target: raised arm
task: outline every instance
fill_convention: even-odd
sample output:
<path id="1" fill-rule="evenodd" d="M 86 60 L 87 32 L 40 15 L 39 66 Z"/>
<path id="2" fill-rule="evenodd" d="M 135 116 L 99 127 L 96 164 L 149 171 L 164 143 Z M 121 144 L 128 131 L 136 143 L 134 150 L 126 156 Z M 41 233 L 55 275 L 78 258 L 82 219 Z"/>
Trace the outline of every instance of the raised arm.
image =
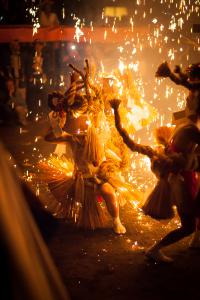
<path id="1" fill-rule="evenodd" d="M 121 101 L 117 99 L 114 99 L 110 101 L 111 107 L 112 107 L 114 111 L 115 121 L 115 125 L 119 133 L 122 137 L 124 142 L 128 147 L 131 151 L 140 153 L 146 155 L 150 158 L 159 154 L 149 146 L 143 145 L 138 144 L 133 141 L 129 136 L 129 135 L 126 130 L 122 127 L 121 122 L 121 120 L 119 112 L 119 106 Z"/>
<path id="2" fill-rule="evenodd" d="M 169 77 L 172 81 L 178 85 L 181 85 L 191 90 L 192 89 L 196 89 L 200 88 L 200 81 L 196 81 L 192 82 L 193 81 L 188 81 L 188 76 L 184 73 L 182 71 L 180 67 L 181 66 L 176 66 L 175 70 L 176 71 L 172 72 L 167 62 L 163 62 L 158 68 L 156 72 L 156 77 L 162 77 L 166 78 Z"/>
<path id="3" fill-rule="evenodd" d="M 181 73 L 180 67 L 176 67 L 177 72 L 175 73 L 178 74 L 179 74 L 179 76 L 172 72 L 167 62 L 165 62 L 160 65 L 159 66 L 156 72 L 155 76 L 159 78 L 159 77 L 163 78 L 162 77 L 166 78 L 168 77 L 174 82 L 177 84 L 181 84 L 188 80 L 183 76 L 182 75 L 182 71 Z"/>
<path id="4" fill-rule="evenodd" d="M 170 79 L 177 84 L 181 85 L 185 87 L 190 90 L 195 89 L 199 89 L 200 87 L 200 81 L 196 81 L 192 82 L 193 81 L 188 81 L 184 75 L 185 74 L 179 73 L 179 78 L 176 74 L 175 76 L 175 73 L 171 72 L 169 76 Z"/>

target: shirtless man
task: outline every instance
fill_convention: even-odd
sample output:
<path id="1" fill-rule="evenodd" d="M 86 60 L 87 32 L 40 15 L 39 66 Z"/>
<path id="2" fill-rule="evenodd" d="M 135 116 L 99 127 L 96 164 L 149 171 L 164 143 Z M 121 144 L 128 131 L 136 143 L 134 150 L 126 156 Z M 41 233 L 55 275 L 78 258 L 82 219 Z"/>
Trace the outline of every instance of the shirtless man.
<path id="1" fill-rule="evenodd" d="M 178 127 L 174 132 L 170 142 L 170 148 L 169 165 L 166 156 L 166 166 L 169 166 L 172 170 L 169 176 L 169 181 L 174 200 L 174 204 L 177 208 L 177 211 L 181 221 L 181 227 L 172 231 L 159 241 L 146 252 L 147 257 L 151 258 L 157 261 L 170 262 L 172 261 L 172 259 L 163 254 L 161 250 L 162 248 L 174 243 L 187 236 L 188 236 L 194 232 L 196 228 L 196 217 L 200 216 L 199 203 L 197 206 L 197 201 L 199 202 L 197 195 L 198 189 L 198 182 L 196 176 L 196 172 L 192 171 L 186 171 L 196 167 L 193 164 L 195 155 L 193 156 L 196 146 L 200 144 L 200 108 L 196 109 L 196 114 L 191 115 L 184 124 Z M 121 127 L 118 109 L 120 102 L 119 100 L 112 100 L 111 105 L 114 110 L 115 116 L 115 124 L 126 145 L 133 151 L 139 150 L 140 153 L 150 156 L 154 154 L 154 153 L 151 147 L 142 147 L 134 142 L 129 136 L 125 129 Z M 173 154 L 179 153 L 181 157 L 181 163 L 177 169 L 172 166 L 178 162 L 173 161 Z"/>

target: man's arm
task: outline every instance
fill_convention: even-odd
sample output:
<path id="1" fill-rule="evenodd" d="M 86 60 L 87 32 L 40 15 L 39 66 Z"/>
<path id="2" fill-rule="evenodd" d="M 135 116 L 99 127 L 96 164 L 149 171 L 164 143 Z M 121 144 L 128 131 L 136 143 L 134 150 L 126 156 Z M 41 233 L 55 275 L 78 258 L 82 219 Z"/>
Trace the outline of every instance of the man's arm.
<path id="1" fill-rule="evenodd" d="M 149 146 L 141 145 L 134 142 L 129 136 L 129 135 L 126 130 L 122 127 L 121 122 L 120 114 L 118 109 L 121 101 L 117 99 L 114 99 L 110 101 L 111 106 L 114 110 L 115 121 L 115 125 L 124 142 L 128 147 L 131 151 L 140 153 L 146 155 L 151 158 L 156 155 L 157 157 L 157 152 L 154 150 Z"/>
<path id="2" fill-rule="evenodd" d="M 57 144 L 66 144 L 64 143 L 72 141 L 72 136 L 66 133 L 63 133 L 61 136 L 57 137 L 55 135 L 51 127 L 48 132 L 45 136 L 45 138 L 44 136 L 45 141 Z"/>
<path id="3" fill-rule="evenodd" d="M 193 89 L 199 89 L 200 87 L 200 81 L 196 81 L 194 82 L 188 81 L 188 76 L 182 72 L 179 66 L 176 66 L 175 72 L 172 72 L 167 62 L 163 63 L 158 67 L 158 68 L 156 72 L 156 77 L 165 77 L 163 78 L 169 77 L 172 81 L 178 85 L 181 85 L 185 87 L 190 90 Z"/>
<path id="4" fill-rule="evenodd" d="M 170 79 L 177 84 L 181 85 L 185 87 L 190 90 L 195 89 L 199 89 L 200 87 L 200 81 L 194 81 L 196 82 L 189 81 L 184 77 L 179 76 L 181 77 L 176 76 L 172 71 L 169 76 Z"/>

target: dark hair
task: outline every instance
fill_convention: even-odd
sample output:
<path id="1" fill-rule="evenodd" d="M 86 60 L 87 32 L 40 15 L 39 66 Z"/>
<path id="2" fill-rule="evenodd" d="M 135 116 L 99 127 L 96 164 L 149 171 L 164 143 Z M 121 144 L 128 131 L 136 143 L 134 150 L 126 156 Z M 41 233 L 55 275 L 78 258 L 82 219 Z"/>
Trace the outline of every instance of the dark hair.
<path id="1" fill-rule="evenodd" d="M 50 109 L 56 112 L 59 112 L 64 111 L 64 97 L 61 93 L 57 92 L 53 92 L 52 94 L 48 94 L 48 105 Z"/>
<path id="2" fill-rule="evenodd" d="M 198 63 L 197 63 L 189 65 L 189 66 L 186 70 L 187 73 L 189 77 L 194 78 L 199 78 L 200 80 L 200 62 Z"/>
<path id="3" fill-rule="evenodd" d="M 84 96 L 77 94 L 75 95 L 73 104 L 69 105 L 67 96 L 62 94 L 58 92 L 53 92 L 53 93 L 48 95 L 48 105 L 50 109 L 56 112 L 78 111 L 82 111 L 83 113 L 87 110 L 88 106 L 87 98 Z"/>

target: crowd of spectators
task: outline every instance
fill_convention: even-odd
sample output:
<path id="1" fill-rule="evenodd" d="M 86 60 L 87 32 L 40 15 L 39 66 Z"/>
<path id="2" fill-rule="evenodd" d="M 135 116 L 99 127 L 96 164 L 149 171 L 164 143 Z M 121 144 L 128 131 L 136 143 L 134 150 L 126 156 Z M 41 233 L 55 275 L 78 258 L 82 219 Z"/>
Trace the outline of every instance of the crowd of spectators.
<path id="1" fill-rule="evenodd" d="M 36 40 L 32 43 L 20 43 L 20 37 L 10 43 L 0 43 L 0 124 L 14 123 L 19 125 L 26 126 L 28 120 L 32 119 L 36 116 L 48 113 L 47 98 L 47 94 L 52 91 L 66 88 L 70 77 L 69 72 L 69 64 L 73 64 L 79 68 L 83 67 L 84 58 L 88 58 L 91 64 L 98 66 L 100 64 L 99 55 L 96 50 L 93 51 L 92 46 L 86 43 L 80 44 L 69 42 L 45 42 Z M 29 8 L 38 7 L 37 16 L 41 27 L 55 28 L 62 24 L 61 10 L 65 9 L 65 22 L 69 13 L 66 8 L 70 6 L 70 20 L 72 11 L 77 15 L 80 8 L 83 14 L 87 12 L 83 8 L 88 5 L 83 0 L 81 7 L 79 1 L 75 1 L 68 3 L 69 1 L 56 1 L 51 0 L 35 1 L 24 1 L 0 0 L 0 25 L 32 24 Z M 66 24 L 70 25 L 70 21 Z"/>
<path id="2" fill-rule="evenodd" d="M 18 40 L 14 40 L 10 44 L 6 43 L 0 45 L 0 124 L 15 123 L 26 126 L 27 121 L 38 115 L 43 115 L 48 113 L 47 96 L 51 91 L 65 90 L 69 84 L 70 78 L 70 71 L 69 64 L 72 64 L 79 68 L 83 68 L 84 58 L 88 58 L 92 64 L 98 67 L 99 61 L 96 56 L 98 53 L 91 45 L 86 43 L 80 44 L 69 42 L 44 42 L 36 40 L 32 43 L 22 43 Z"/>
<path id="3" fill-rule="evenodd" d="M 88 25 L 92 19 L 101 22 L 101 16 L 103 7 L 105 0 L 101 2 L 97 5 L 94 1 L 84 0 L 72 0 L 74 1 L 66 0 L 37 0 L 33 1 L 29 0 L 18 1 L 12 0 L 0 0 L 0 24 L 5 25 L 14 25 L 23 24 L 32 25 L 32 16 L 29 10 L 37 8 L 37 16 L 41 21 L 41 26 L 49 26 L 49 24 L 74 26 L 74 22 L 72 16 L 75 15 L 80 18 L 84 18 Z M 111 3 L 113 1 L 106 1 Z"/>
<path id="4" fill-rule="evenodd" d="M 32 45 L 20 45 L 19 41 L 15 41 L 9 45 L 5 43 L 1 48 L 2 57 L 7 58 L 1 60 L 0 75 L 0 123 L 16 123 L 22 125 L 26 125 L 26 116 L 28 111 L 33 115 L 44 112 L 45 108 L 45 91 L 47 94 L 49 89 L 51 84 L 47 84 L 47 77 L 50 83 L 50 75 L 53 73 L 51 60 L 45 63 L 42 53 L 44 47 L 43 44 L 37 41 Z M 55 83 L 53 87 L 55 80 L 55 76 L 51 78 L 52 88 L 55 88 Z M 49 69 L 45 70 L 45 69 L 49 64 Z"/>
<path id="5" fill-rule="evenodd" d="M 69 63 L 73 64 L 79 68 L 83 67 L 84 58 L 88 58 L 91 64 L 97 69 L 102 65 L 111 70 L 115 66 L 113 61 L 117 62 L 117 56 L 114 52 L 112 45 L 107 44 L 91 45 L 87 43 L 80 44 L 71 42 L 57 41 L 59 42 L 45 42 L 36 40 L 32 43 L 20 43 L 20 37 L 10 43 L 0 43 L 0 124 L 16 122 L 25 126 L 27 122 L 27 117 L 30 119 L 38 115 L 44 114 L 48 112 L 47 101 L 47 94 L 52 91 L 67 88 L 69 81 Z M 53 28 L 61 25 L 74 26 L 73 14 L 82 19 L 85 17 L 85 25 L 92 19 L 98 22 L 98 16 L 101 16 L 102 10 L 105 5 L 114 5 L 112 0 L 102 0 L 101 5 L 87 0 L 76 0 L 72 1 L 68 0 L 37 0 L 33 1 L 29 0 L 24 1 L 4 0 L 0 0 L 0 25 L 32 24 L 32 17 L 29 10 L 34 7 L 38 7 L 37 14 L 41 27 L 48 27 Z M 149 62 L 154 55 L 151 49 L 147 49 L 142 52 L 138 58 L 144 67 L 143 76 L 149 78 Z M 124 0 L 124 6 L 129 2 Z"/>

